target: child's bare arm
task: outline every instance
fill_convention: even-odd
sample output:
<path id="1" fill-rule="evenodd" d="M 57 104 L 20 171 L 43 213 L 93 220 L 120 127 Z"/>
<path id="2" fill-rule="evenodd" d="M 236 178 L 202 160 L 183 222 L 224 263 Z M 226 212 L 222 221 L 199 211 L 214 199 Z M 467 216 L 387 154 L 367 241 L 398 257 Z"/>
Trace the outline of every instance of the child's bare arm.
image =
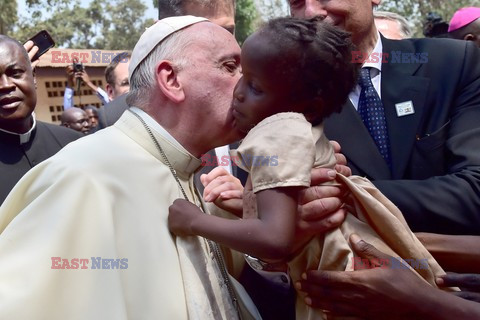
<path id="1" fill-rule="evenodd" d="M 263 259 L 276 260 L 285 259 L 292 253 L 294 245 L 295 219 L 297 208 L 297 198 L 299 187 L 288 187 L 265 190 L 256 193 L 259 218 L 255 219 L 231 220 L 209 215 L 203 213 L 194 205 L 184 200 L 177 199 L 170 208 L 169 223 L 170 230 L 177 235 L 197 235 L 207 238 L 241 252 Z"/>

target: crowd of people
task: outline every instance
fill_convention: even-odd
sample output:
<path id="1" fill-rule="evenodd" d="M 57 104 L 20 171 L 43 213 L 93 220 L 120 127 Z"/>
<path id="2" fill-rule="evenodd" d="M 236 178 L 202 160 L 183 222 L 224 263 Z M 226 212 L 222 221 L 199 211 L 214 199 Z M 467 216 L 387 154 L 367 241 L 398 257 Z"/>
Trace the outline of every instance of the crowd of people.
<path id="1" fill-rule="evenodd" d="M 36 46 L 30 41 L 24 44 L 0 34 L 0 280 L 0 319 L 70 318 L 145 319 L 324 319 L 337 316 L 390 319 L 480 319 L 480 85 L 480 7 L 460 8 L 452 17 L 445 37 L 413 39 L 408 21 L 396 14 L 374 11 L 380 0 L 328 1 L 289 0 L 291 17 L 272 19 L 248 38 L 241 49 L 235 39 L 235 0 L 181 1 L 159 0 L 159 20 L 143 33 L 132 52 L 118 55 L 105 70 L 106 89 L 99 88 L 90 81 L 87 71 L 68 67 L 61 127 L 35 120 L 36 91 L 34 77 Z M 91 88 L 102 102 L 102 106 L 74 107 L 73 98 L 78 78 Z"/>

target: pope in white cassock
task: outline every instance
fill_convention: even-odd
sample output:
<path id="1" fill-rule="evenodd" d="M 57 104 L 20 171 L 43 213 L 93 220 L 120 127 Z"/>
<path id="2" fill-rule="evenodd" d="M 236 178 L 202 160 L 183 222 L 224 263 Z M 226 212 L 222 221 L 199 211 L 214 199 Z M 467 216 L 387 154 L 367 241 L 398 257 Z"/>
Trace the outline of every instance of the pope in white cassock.
<path id="1" fill-rule="evenodd" d="M 232 125 L 233 120 L 230 105 L 233 89 L 240 76 L 239 67 L 240 48 L 229 32 L 205 19 L 188 16 L 163 19 L 145 31 L 134 49 L 129 68 L 131 90 L 127 100 L 131 106 L 114 126 L 70 144 L 57 154 L 26 174 L 9 195 L 0 210 L 0 319 L 237 319 L 238 315 L 232 296 L 232 283 L 224 280 L 227 276 L 216 246 L 199 237 L 173 238 L 167 227 L 168 206 L 177 198 L 184 197 L 201 206 L 201 200 L 195 191 L 192 173 L 202 164 L 198 157 L 214 147 L 227 144 L 239 138 Z"/>

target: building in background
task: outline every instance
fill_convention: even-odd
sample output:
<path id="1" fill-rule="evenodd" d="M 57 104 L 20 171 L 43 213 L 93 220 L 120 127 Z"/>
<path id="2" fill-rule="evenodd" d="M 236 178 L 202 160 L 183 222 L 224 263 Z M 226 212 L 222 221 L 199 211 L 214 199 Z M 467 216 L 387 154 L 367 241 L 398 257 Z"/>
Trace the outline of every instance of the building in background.
<path id="1" fill-rule="evenodd" d="M 40 61 L 35 70 L 37 91 L 37 105 L 35 110 L 36 118 L 39 120 L 51 123 L 60 124 L 60 117 L 63 111 L 63 98 L 67 80 L 66 67 L 72 64 L 76 57 L 86 70 L 93 84 L 105 90 L 105 78 L 104 73 L 105 69 L 114 57 L 125 51 L 119 51 L 88 49 L 59 49 L 53 48 L 40 57 Z M 101 106 L 101 102 L 92 90 L 83 83 L 80 87 L 80 95 L 75 87 L 74 105 L 78 107 L 83 107 L 89 105 Z"/>

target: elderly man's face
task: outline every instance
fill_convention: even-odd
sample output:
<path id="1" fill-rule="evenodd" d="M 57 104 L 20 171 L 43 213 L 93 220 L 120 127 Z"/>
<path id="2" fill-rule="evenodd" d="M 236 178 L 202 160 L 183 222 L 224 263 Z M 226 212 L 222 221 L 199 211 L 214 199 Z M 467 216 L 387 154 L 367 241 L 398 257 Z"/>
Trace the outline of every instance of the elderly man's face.
<path id="1" fill-rule="evenodd" d="M 0 127 L 11 128 L 12 124 L 25 122 L 29 118 L 35 107 L 36 103 L 36 94 L 34 82 L 30 61 L 26 58 L 22 48 L 11 41 L 0 41 Z"/>
<path id="2" fill-rule="evenodd" d="M 231 107 L 234 88 L 240 77 L 240 48 L 232 35 L 225 30 L 209 22 L 203 22 L 191 26 L 191 31 L 195 34 L 194 39 L 184 52 L 189 61 L 179 74 L 184 83 L 185 95 L 195 107 L 191 108 L 189 116 L 195 124 L 195 130 L 200 134 L 212 137 L 212 144 L 218 146 L 237 140 L 240 136 L 233 126 L 233 117 Z"/>
<path id="3" fill-rule="evenodd" d="M 340 27 L 347 31 L 352 33 L 353 38 L 361 37 L 363 33 L 368 33 L 373 21 L 372 7 L 379 4 L 381 0 L 288 0 L 292 17 L 302 18 L 323 17 L 327 22 Z"/>

